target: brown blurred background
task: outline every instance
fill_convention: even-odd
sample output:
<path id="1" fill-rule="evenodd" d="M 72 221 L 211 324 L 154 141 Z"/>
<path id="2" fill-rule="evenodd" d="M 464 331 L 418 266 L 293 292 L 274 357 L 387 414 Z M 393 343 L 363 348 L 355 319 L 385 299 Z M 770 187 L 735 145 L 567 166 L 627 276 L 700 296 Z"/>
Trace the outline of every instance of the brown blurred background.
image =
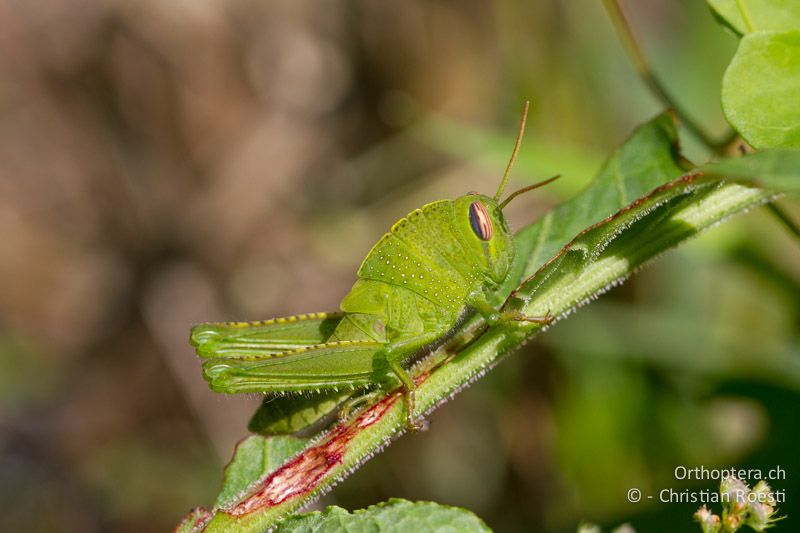
<path id="1" fill-rule="evenodd" d="M 262 318 L 336 308 L 370 246 L 393 221 L 423 203 L 476 190 L 493 192 L 513 143 L 521 102 L 534 101 L 525 144 L 515 175 L 518 185 L 561 172 L 565 179 L 515 206 L 510 218 L 518 228 L 584 186 L 608 152 L 660 108 L 636 78 L 598 1 L 253 1 L 66 0 L 58 3 L 0 1 L 0 429 L 0 531 L 161 531 L 171 529 L 191 506 L 211 504 L 221 481 L 221 471 L 259 398 L 218 396 L 207 389 L 186 336 L 191 325 L 205 320 Z M 322 501 L 357 509 L 395 495 L 470 507 L 498 531 L 573 531 L 581 519 L 612 525 L 628 520 L 641 531 L 689 530 L 693 506 L 625 502 L 626 488 L 714 487 L 675 481 L 670 475 L 675 465 L 782 464 L 789 474 L 784 486 L 798 486 L 793 421 L 800 404 L 798 358 L 799 249 L 766 214 L 756 213 L 727 225 L 661 260 L 629 283 L 557 327 L 434 415 L 430 432 L 403 438 Z M 624 4 L 668 87 L 711 131 L 724 133 L 718 83 L 737 42 L 717 26 L 703 2 L 650 0 Z M 707 156 L 687 138 L 689 157 Z"/>

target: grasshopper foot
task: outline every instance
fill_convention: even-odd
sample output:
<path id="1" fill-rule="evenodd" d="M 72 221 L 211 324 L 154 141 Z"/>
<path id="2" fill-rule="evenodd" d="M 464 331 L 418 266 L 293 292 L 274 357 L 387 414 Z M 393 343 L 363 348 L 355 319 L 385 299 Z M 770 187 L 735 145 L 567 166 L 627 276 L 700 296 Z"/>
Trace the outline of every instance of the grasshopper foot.
<path id="1" fill-rule="evenodd" d="M 429 425 L 426 420 L 418 420 L 413 416 L 414 410 L 414 403 L 415 397 L 413 389 L 406 391 L 405 396 L 406 400 L 407 414 L 406 426 L 408 430 L 415 433 L 428 430 Z"/>
<path id="2" fill-rule="evenodd" d="M 375 392 L 371 392 L 349 399 L 342 404 L 337 413 L 337 419 L 340 424 L 344 424 L 348 422 L 353 414 L 364 406 L 375 400 L 377 396 Z"/>
<path id="3" fill-rule="evenodd" d="M 519 312 L 503 312 L 502 314 L 503 318 L 510 321 L 535 323 L 543 325 L 551 324 L 555 319 L 548 309 L 544 316 L 531 316 L 525 315 Z"/>
<path id="4" fill-rule="evenodd" d="M 351 411 L 351 407 L 349 401 L 339 409 L 337 413 L 337 420 L 340 425 L 346 424 L 350 417 Z"/>

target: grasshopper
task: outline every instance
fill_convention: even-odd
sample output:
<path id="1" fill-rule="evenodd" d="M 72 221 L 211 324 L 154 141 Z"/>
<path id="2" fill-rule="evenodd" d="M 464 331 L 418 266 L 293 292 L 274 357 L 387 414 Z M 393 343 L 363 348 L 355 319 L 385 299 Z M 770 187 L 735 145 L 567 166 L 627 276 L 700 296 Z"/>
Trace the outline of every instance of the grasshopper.
<path id="1" fill-rule="evenodd" d="M 550 316 L 523 316 L 492 307 L 489 297 L 507 278 L 515 253 L 515 242 L 502 210 L 514 197 L 555 180 L 558 176 L 518 190 L 500 202 L 521 143 L 528 109 L 526 102 L 514 150 L 493 198 L 473 191 L 456 199 L 432 202 L 400 219 L 372 248 L 357 271 L 357 281 L 341 302 L 339 313 L 318 313 L 254 322 L 209 323 L 193 327 L 190 340 L 203 362 L 203 375 L 214 391 L 226 393 L 266 392 L 269 397 L 251 422 L 251 429 L 269 433 L 292 432 L 311 424 L 348 399 L 358 398 L 356 391 L 387 390 L 400 384 L 404 389 L 408 429 L 417 430 L 420 426 L 414 417 L 414 382 L 405 366 L 407 362 L 444 339 L 466 314 L 478 312 L 490 325 L 509 320 L 546 324 L 552 320 Z M 292 397 L 290 393 L 304 393 L 302 397 Z"/>

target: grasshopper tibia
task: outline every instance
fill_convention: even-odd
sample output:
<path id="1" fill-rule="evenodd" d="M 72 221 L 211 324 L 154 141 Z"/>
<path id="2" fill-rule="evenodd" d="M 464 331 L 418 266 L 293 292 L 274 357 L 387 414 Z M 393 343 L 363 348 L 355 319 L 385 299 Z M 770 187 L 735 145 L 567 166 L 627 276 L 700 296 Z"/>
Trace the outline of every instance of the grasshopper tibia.
<path id="1" fill-rule="evenodd" d="M 415 393 L 416 387 L 413 379 L 401 365 L 400 363 L 388 356 L 387 361 L 391 369 L 401 381 L 405 389 L 406 419 L 407 429 L 413 432 L 421 431 L 427 428 L 427 424 L 417 422 L 414 416 L 415 406 Z"/>

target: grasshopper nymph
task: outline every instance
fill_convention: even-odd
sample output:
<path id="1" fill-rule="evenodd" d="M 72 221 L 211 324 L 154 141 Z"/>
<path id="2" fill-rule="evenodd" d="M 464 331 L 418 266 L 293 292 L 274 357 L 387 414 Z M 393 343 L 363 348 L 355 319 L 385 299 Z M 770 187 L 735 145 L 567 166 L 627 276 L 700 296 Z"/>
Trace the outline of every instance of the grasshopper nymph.
<path id="1" fill-rule="evenodd" d="M 259 322 L 202 324 L 193 328 L 190 340 L 203 360 L 203 373 L 213 390 L 226 393 L 261 392 L 274 396 L 289 393 L 306 393 L 306 398 L 276 398 L 261 408 L 274 411 L 272 418 L 277 421 L 267 431 L 295 431 L 311 423 L 359 390 L 396 386 L 399 382 L 405 389 L 408 428 L 419 429 L 414 413 L 414 382 L 403 364 L 447 334 L 467 311 L 482 314 L 489 323 L 508 321 L 550 322 L 550 316 L 530 317 L 511 314 L 491 307 L 489 297 L 506 279 L 515 254 L 515 244 L 502 210 L 517 195 L 557 179 L 552 178 L 517 191 L 499 202 L 521 143 L 528 107 L 526 102 L 514 150 L 495 196 L 491 197 L 472 192 L 458 198 L 430 203 L 402 218 L 374 245 L 357 272 L 358 279 L 340 304 L 340 313 L 302 315 Z"/>

